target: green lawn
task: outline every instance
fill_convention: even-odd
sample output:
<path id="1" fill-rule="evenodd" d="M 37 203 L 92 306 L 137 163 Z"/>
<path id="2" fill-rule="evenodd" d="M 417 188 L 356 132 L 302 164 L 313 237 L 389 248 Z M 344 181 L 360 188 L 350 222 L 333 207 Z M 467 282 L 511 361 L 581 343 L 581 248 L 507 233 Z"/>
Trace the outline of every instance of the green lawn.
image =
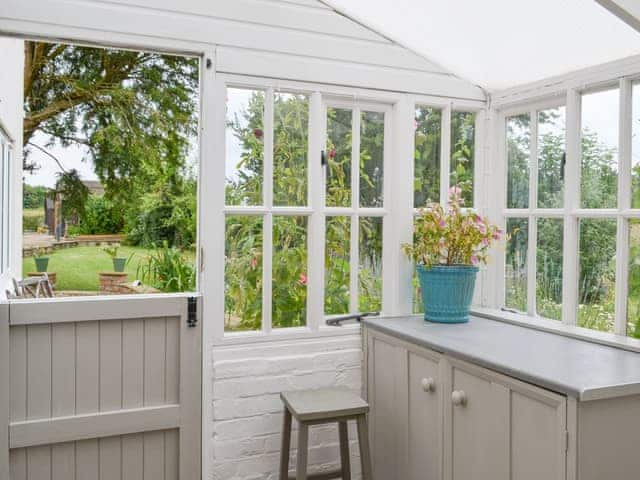
<path id="1" fill-rule="evenodd" d="M 111 258 L 99 246 L 82 246 L 58 250 L 50 254 L 48 271 L 57 273 L 57 281 L 56 290 L 99 291 L 98 272 L 105 271 L 113 271 Z M 127 265 L 125 270 L 129 275 L 129 281 L 136 280 L 136 273 L 140 260 L 144 259 L 149 250 L 137 247 L 121 246 L 118 252 L 118 256 L 127 257 L 133 255 Z M 23 274 L 36 271 L 33 257 L 23 258 Z"/>

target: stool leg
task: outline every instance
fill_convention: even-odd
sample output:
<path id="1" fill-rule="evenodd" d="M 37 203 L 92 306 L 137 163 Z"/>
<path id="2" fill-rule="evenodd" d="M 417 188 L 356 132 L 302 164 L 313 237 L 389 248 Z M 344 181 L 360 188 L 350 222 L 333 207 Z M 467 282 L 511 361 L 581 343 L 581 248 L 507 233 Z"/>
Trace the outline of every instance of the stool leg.
<path id="1" fill-rule="evenodd" d="M 291 429 L 292 425 L 292 416 L 288 409 L 285 406 L 284 412 L 281 445 L 280 468 L 280 480 L 288 480 L 288 471 L 290 452 Z"/>
<path id="2" fill-rule="evenodd" d="M 297 457 L 296 480 L 307 480 L 307 467 L 308 445 L 308 425 L 301 421 L 299 425 L 298 438 Z"/>
<path id="3" fill-rule="evenodd" d="M 365 415 L 361 415 L 357 417 L 358 433 L 358 437 L 360 449 L 362 472 L 362 480 L 373 480 L 369 442 L 367 420 Z"/>
<path id="4" fill-rule="evenodd" d="M 348 430 L 348 426 L 347 421 L 339 421 L 339 428 L 340 450 L 341 462 L 342 480 L 351 480 L 350 462 L 349 445 Z"/>

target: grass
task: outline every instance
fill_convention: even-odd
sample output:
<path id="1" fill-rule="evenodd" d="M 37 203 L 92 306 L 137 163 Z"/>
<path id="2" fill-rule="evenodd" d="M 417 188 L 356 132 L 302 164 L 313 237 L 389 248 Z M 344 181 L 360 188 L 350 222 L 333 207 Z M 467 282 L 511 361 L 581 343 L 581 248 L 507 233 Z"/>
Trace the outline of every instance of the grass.
<path id="1" fill-rule="evenodd" d="M 104 271 L 113 271 L 112 259 L 98 246 L 81 246 L 57 250 L 50 254 L 48 271 L 57 273 L 57 281 L 56 290 L 99 291 L 98 273 Z M 135 281 L 138 264 L 146 257 L 150 250 L 138 247 L 121 246 L 118 251 L 118 257 L 131 257 L 124 270 L 128 273 L 128 281 Z M 23 274 L 36 271 L 33 257 L 23 258 Z M 194 258 L 193 253 L 186 252 L 185 256 L 190 259 Z"/>

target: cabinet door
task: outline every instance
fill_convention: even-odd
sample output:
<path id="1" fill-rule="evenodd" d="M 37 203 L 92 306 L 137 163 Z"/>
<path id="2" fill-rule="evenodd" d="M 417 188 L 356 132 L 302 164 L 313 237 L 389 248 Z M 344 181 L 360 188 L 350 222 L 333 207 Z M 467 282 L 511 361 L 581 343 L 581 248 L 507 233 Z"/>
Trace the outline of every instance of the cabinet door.
<path id="1" fill-rule="evenodd" d="M 509 480 L 509 411 L 508 406 L 509 390 L 501 384 L 493 382 L 490 377 L 485 377 L 463 367 L 453 365 L 451 372 L 451 390 L 445 402 L 448 410 L 448 420 L 445 435 L 450 434 L 449 470 L 448 479 L 455 480 Z"/>
<path id="2" fill-rule="evenodd" d="M 398 401 L 401 377 L 398 373 L 402 356 L 402 349 L 393 343 L 380 338 L 376 335 L 368 335 L 368 399 L 371 409 L 369 420 L 370 424 L 373 470 L 375 479 L 393 479 L 398 478 L 398 460 L 400 453 L 398 446 L 400 438 L 399 431 L 401 427 L 402 407 Z"/>
<path id="3" fill-rule="evenodd" d="M 408 372 L 408 410 L 407 479 L 412 480 L 441 480 L 442 453 L 442 397 L 443 389 L 440 379 L 438 357 L 430 355 L 426 352 L 416 352 L 409 350 L 407 354 Z"/>
<path id="4" fill-rule="evenodd" d="M 450 451 L 446 452 L 445 466 L 448 480 L 564 480 L 566 475 L 566 398 L 562 396 L 523 382 L 460 361 L 452 361 L 450 393 L 446 417 L 445 436 Z"/>

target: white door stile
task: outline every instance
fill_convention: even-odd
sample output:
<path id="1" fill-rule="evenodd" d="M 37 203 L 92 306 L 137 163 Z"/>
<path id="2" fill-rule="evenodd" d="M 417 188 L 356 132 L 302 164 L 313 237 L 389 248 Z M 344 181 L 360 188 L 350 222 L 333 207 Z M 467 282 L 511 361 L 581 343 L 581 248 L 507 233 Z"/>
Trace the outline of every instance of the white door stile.
<path id="1" fill-rule="evenodd" d="M 351 207 L 350 250 L 350 312 L 358 312 L 359 250 L 359 218 L 358 213 L 360 199 L 359 192 L 360 170 L 360 148 L 361 120 L 360 109 L 355 105 L 352 109 L 352 136 L 351 169 Z"/>
<path id="2" fill-rule="evenodd" d="M 264 127 L 264 178 L 263 182 L 264 204 L 266 212 L 263 218 L 263 246 L 262 273 L 263 277 L 262 320 L 262 329 L 263 333 L 269 333 L 272 329 L 272 264 L 273 242 L 273 156 L 274 138 L 273 134 L 274 116 L 274 89 L 271 87 L 265 91 L 265 101 L 263 125 Z"/>
<path id="3" fill-rule="evenodd" d="M 11 409 L 4 418 L 9 419 L 6 454 L 10 452 L 10 461 L 0 466 L 10 468 L 12 479 L 37 480 L 101 479 L 112 478 L 130 479 L 153 478 L 200 480 L 202 431 L 201 420 L 201 321 L 193 327 L 187 325 L 187 297 L 160 296 L 153 299 L 113 298 L 99 305 L 98 300 L 78 301 L 73 315 L 65 319 L 50 317 L 49 323 L 44 322 L 44 310 L 56 304 L 58 300 L 32 302 L 18 301 L 0 305 L 4 329 L 0 329 L 0 338 L 8 338 L 9 376 L 6 380 L 11 396 Z M 141 313 L 144 302 L 162 310 L 162 315 L 155 317 L 122 316 L 128 303 L 132 313 Z M 28 321 L 32 313 L 36 321 Z"/>
<path id="4" fill-rule="evenodd" d="M 528 222 L 527 274 L 527 313 L 533 317 L 536 313 L 536 293 L 537 271 L 537 218 L 529 213 L 527 216 Z M 534 109 L 529 112 L 530 118 L 530 157 L 529 194 L 528 202 L 529 212 L 537 207 L 538 197 L 538 129 L 537 110 Z"/>

